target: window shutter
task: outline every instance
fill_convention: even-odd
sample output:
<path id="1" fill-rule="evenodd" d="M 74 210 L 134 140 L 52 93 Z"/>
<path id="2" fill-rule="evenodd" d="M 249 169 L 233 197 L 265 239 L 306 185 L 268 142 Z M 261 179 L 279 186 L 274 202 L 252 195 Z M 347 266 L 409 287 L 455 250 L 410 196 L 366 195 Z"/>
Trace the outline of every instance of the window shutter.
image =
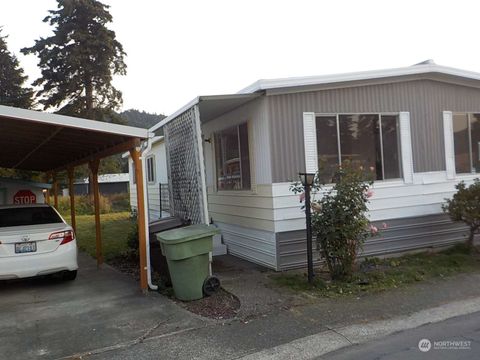
<path id="1" fill-rule="evenodd" d="M 305 171 L 308 173 L 316 173 L 318 170 L 318 161 L 317 146 L 316 129 L 316 125 L 315 114 L 312 112 L 304 112 L 303 115 L 304 144 L 305 148 L 305 165 L 306 163 Z"/>
<path id="2" fill-rule="evenodd" d="M 402 162 L 403 174 L 405 183 L 413 183 L 413 175 L 414 171 L 413 166 L 413 155 L 411 137 L 410 116 L 410 112 L 399 112 L 400 130 L 401 146 Z"/>
<path id="3" fill-rule="evenodd" d="M 251 189 L 252 193 L 257 194 L 256 174 L 255 151 L 256 138 L 254 129 L 254 125 L 251 121 L 247 121 L 248 133 L 249 156 L 250 172 Z"/>
<path id="4" fill-rule="evenodd" d="M 445 149 L 446 169 L 447 179 L 454 179 L 456 171 L 455 168 L 455 152 L 454 148 L 453 127 L 453 115 L 451 111 L 443 111 L 443 116 L 444 138 Z"/>

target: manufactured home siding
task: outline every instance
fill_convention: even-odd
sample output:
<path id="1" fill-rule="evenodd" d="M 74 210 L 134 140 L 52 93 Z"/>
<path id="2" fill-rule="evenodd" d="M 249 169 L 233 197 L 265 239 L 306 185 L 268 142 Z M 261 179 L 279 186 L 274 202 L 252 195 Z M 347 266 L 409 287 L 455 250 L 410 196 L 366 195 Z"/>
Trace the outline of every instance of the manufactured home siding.
<path id="1" fill-rule="evenodd" d="M 209 213 L 213 220 L 268 231 L 273 230 L 271 186 L 270 145 L 270 137 L 268 123 L 266 118 L 265 97 L 251 102 L 206 123 L 202 127 L 202 133 L 205 138 L 213 139 L 215 132 L 249 121 L 249 142 L 250 164 L 252 183 L 252 190 L 238 191 L 216 191 L 214 142 L 204 144 L 205 163 Z"/>
<path id="2" fill-rule="evenodd" d="M 269 128 L 266 107 L 266 98 L 264 97 L 252 101 L 201 125 L 204 138 L 213 140 L 204 144 L 204 151 L 208 199 L 209 215 L 214 222 L 221 230 L 224 244 L 228 246 L 228 252 L 235 255 L 263 265 L 272 268 L 276 267 L 273 209 L 271 166 L 271 149 Z M 215 159 L 213 142 L 215 132 L 249 121 L 249 148 L 252 189 L 243 191 L 216 191 Z"/>
<path id="3" fill-rule="evenodd" d="M 217 222 L 214 224 L 221 230 L 223 242 L 227 245 L 228 253 L 253 262 L 275 270 L 277 270 L 277 267 L 275 233 L 266 231 L 243 227 L 227 223 Z"/>
<path id="4" fill-rule="evenodd" d="M 382 230 L 381 236 L 370 238 L 364 245 L 361 256 L 375 256 L 398 253 L 414 250 L 446 246 L 465 241 L 469 229 L 462 223 L 452 223 L 446 215 L 442 214 L 397 219 L 388 221 L 388 230 Z M 306 266 L 306 237 L 305 230 L 292 231 L 276 234 L 277 248 L 278 270 L 285 270 L 299 268 Z M 316 263 L 320 262 L 319 253 L 314 251 L 314 259 Z M 381 227 L 381 224 L 376 224 Z"/>
<path id="5" fill-rule="evenodd" d="M 147 182 L 147 187 L 146 189 L 147 193 L 149 216 L 150 221 L 156 220 L 163 216 L 167 216 L 165 213 L 161 214 L 160 212 L 161 208 L 160 203 L 160 184 L 167 184 L 168 180 L 167 175 L 165 146 L 163 141 L 160 141 L 153 144 L 151 149 L 146 158 L 153 155 L 155 164 L 155 182 Z M 131 208 L 137 210 L 137 198 L 136 185 L 134 181 L 133 164 L 131 157 L 128 157 L 129 169 L 129 177 L 130 199 Z M 146 171 L 143 176 L 147 176 Z"/>
<path id="6" fill-rule="evenodd" d="M 480 89 L 427 79 L 401 82 L 324 90 L 280 94 L 267 96 L 269 117 L 271 130 L 272 176 L 273 183 L 289 181 L 296 178 L 299 171 L 303 171 L 305 166 L 302 118 L 303 112 L 332 113 L 397 112 L 404 111 L 410 112 L 414 168 L 414 172 L 445 171 L 445 155 L 443 133 L 442 112 L 446 110 L 455 111 L 480 111 Z"/>

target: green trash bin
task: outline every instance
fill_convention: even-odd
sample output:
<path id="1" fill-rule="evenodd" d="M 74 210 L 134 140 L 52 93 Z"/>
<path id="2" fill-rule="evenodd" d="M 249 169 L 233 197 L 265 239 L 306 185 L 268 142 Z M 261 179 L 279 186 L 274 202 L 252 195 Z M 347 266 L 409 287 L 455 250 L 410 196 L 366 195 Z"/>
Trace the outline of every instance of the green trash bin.
<path id="1" fill-rule="evenodd" d="M 209 254 L 212 250 L 213 246 L 213 236 L 219 233 L 219 229 L 205 225 L 191 225 L 184 227 L 170 230 L 163 232 L 157 234 L 157 238 L 160 242 L 162 253 L 166 257 L 174 291 L 176 298 L 183 300 L 195 300 L 203 297 L 203 284 L 205 280 L 209 275 Z"/>

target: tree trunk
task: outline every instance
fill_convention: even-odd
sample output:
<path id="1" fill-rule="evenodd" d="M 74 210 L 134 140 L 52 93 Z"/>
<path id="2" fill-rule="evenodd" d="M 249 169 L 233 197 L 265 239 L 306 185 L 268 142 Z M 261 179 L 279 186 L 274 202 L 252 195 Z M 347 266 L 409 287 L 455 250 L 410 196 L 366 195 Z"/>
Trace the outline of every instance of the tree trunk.
<path id="1" fill-rule="evenodd" d="M 477 230 L 477 227 L 470 227 L 469 238 L 468 236 L 467 245 L 472 249 L 474 249 L 474 237 Z"/>
<path id="2" fill-rule="evenodd" d="M 86 97 L 85 102 L 87 118 L 92 119 L 93 101 L 93 86 L 90 79 L 85 80 L 85 85 Z"/>
<path id="3" fill-rule="evenodd" d="M 89 171 L 88 178 L 88 194 L 87 194 L 91 202 L 92 204 L 94 199 L 93 197 L 94 195 L 93 186 L 93 175 L 91 171 Z"/>

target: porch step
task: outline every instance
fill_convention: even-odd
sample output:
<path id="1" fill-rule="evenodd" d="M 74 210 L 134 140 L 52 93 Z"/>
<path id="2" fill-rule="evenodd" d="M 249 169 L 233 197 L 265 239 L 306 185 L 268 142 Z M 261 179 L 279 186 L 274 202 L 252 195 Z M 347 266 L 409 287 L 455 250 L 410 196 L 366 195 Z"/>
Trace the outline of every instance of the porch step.
<path id="1" fill-rule="evenodd" d="M 221 234 L 218 234 L 213 237 L 213 248 L 212 255 L 215 256 L 226 255 L 227 253 L 227 249 L 226 245 L 222 243 L 222 238 Z"/>

